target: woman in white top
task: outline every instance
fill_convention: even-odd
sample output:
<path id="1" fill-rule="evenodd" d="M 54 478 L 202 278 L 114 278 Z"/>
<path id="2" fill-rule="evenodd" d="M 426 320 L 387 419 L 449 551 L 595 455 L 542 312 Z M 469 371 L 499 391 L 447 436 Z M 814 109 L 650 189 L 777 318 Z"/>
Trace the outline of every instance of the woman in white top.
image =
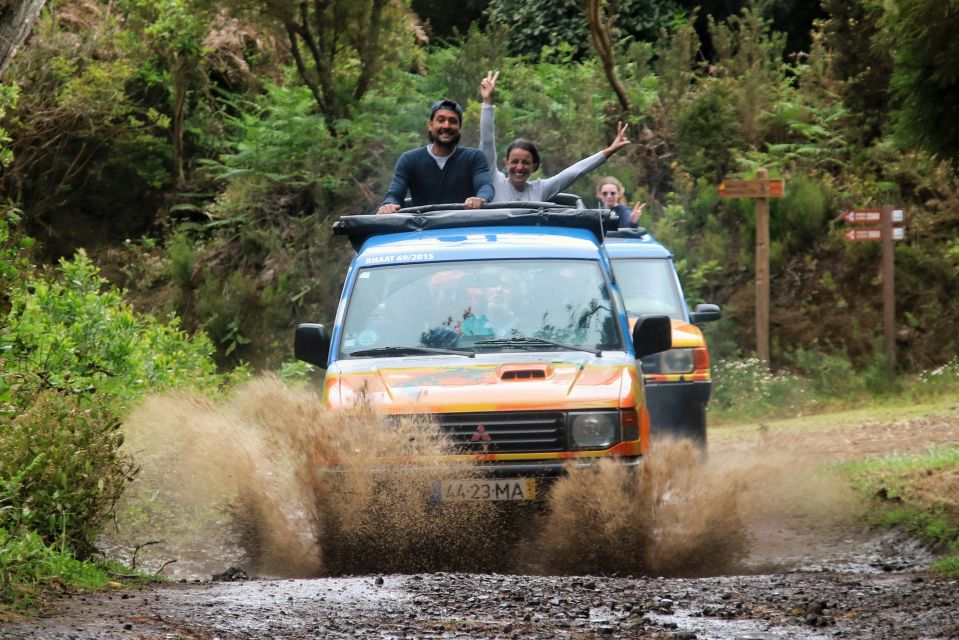
<path id="1" fill-rule="evenodd" d="M 483 101 L 480 125 L 480 147 L 491 170 L 495 194 L 492 202 L 535 201 L 548 201 L 582 176 L 603 164 L 611 155 L 630 143 L 625 134 L 629 124 L 618 123 L 617 134 L 614 140 L 607 148 L 574 164 L 553 177 L 533 180 L 528 179 L 540 166 L 539 152 L 531 141 L 521 138 L 515 140 L 508 146 L 505 164 L 505 174 L 497 169 L 495 142 L 495 107 L 493 103 L 493 95 L 498 74 L 490 72 L 481 82 L 481 94 Z"/>

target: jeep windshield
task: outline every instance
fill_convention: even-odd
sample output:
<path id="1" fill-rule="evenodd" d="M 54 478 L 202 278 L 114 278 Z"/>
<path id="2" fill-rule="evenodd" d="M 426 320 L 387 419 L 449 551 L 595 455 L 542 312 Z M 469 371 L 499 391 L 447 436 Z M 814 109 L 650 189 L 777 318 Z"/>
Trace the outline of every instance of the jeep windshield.
<path id="1" fill-rule="evenodd" d="M 670 318 L 680 320 L 684 318 L 683 303 L 673 267 L 669 260 L 660 258 L 615 258 L 611 261 L 617 285 L 621 293 L 626 310 L 630 316 L 655 315 L 668 315 Z"/>
<path id="2" fill-rule="evenodd" d="M 519 347 L 537 351 L 581 350 L 595 353 L 604 350 L 624 350 L 624 342 L 617 322 L 609 286 L 597 261 L 548 259 L 444 262 L 366 267 L 358 271 L 349 300 L 339 350 L 343 358 L 384 357 L 394 355 L 479 353 L 513 351 Z"/>

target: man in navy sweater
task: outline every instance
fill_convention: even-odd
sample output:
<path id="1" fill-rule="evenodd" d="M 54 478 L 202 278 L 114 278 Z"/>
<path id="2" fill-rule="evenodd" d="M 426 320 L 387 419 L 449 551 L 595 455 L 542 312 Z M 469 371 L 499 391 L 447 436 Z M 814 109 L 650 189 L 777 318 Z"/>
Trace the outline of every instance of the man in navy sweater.
<path id="1" fill-rule="evenodd" d="M 494 193 L 491 176 L 484 154 L 478 149 L 458 146 L 462 121 L 462 107 L 452 100 L 441 100 L 432 106 L 427 128 L 431 144 L 403 153 L 397 162 L 391 184 L 384 200 L 377 213 L 394 213 L 403 206 L 406 195 L 409 190 L 413 206 L 462 202 L 467 209 L 479 208 L 484 202 L 492 201 Z"/>

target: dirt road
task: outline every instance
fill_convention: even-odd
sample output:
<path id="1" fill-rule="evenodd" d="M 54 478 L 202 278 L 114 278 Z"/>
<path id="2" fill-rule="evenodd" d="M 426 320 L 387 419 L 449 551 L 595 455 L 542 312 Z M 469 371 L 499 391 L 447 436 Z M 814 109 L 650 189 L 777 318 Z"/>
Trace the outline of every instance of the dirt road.
<path id="1" fill-rule="evenodd" d="M 804 422 L 714 430 L 710 451 L 711 483 L 737 485 L 737 518 L 720 521 L 711 516 L 676 521 L 672 530 L 660 514 L 659 534 L 669 540 L 648 540 L 660 553 L 683 559 L 648 572 L 649 562 L 598 575 L 569 560 L 552 565 L 524 564 L 543 574 L 432 571 L 278 580 L 189 581 L 131 591 L 65 597 L 54 603 L 56 610 L 38 619 L 0 626 L 0 639 L 169 638 L 200 639 L 307 638 L 670 638 L 674 639 L 871 638 L 959 638 L 959 582 L 927 572 L 931 554 L 902 533 L 871 531 L 859 524 L 858 501 L 821 462 L 904 450 L 921 451 L 936 443 L 959 443 L 959 408 L 945 406 L 933 414 L 893 419 L 852 414 Z M 592 520 L 547 523 L 521 555 L 534 556 L 545 547 L 571 553 L 559 540 L 601 540 L 604 547 L 616 547 L 616 537 L 604 537 L 603 524 L 594 514 Z M 728 546 L 702 546 L 702 542 L 735 525 L 739 534 Z M 704 534 L 679 543 L 680 531 L 700 527 Z M 710 504 L 694 501 L 693 509 L 703 516 Z M 708 494 L 711 503 L 726 494 Z M 601 554 L 589 561 L 604 565 Z"/>

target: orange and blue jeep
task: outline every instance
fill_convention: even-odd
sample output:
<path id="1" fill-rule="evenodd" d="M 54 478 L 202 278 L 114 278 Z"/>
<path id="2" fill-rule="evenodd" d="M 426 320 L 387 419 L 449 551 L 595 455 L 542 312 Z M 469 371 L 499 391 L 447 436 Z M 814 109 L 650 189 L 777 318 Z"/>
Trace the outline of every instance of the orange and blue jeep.
<path id="1" fill-rule="evenodd" d="M 608 458 L 626 466 L 640 463 L 649 446 L 649 424 L 642 376 L 636 365 L 640 359 L 669 349 L 672 333 L 666 313 L 640 317 L 631 329 L 603 241 L 617 219 L 607 210 L 570 209 L 547 203 L 510 203 L 469 210 L 444 205 L 405 209 L 396 214 L 345 216 L 334 224 L 334 232 L 348 236 L 357 252 L 349 268 L 332 331 L 319 324 L 300 324 L 295 335 L 295 357 L 326 369 L 322 398 L 335 411 L 367 401 L 390 416 L 428 416 L 453 440 L 453 459 L 472 461 L 481 471 L 480 477 L 447 479 L 432 489 L 435 499 L 528 500 L 543 494 L 549 483 L 569 467 Z"/>
<path id="2" fill-rule="evenodd" d="M 699 303 L 692 312 L 688 308 L 673 261 L 671 252 L 658 242 L 644 228 L 609 232 L 604 244 L 612 263 L 612 268 L 631 323 L 648 314 L 666 314 L 670 319 L 672 327 L 671 349 L 642 357 L 642 370 L 646 384 L 646 400 L 651 419 L 652 434 L 688 438 L 705 448 L 707 434 L 707 409 L 712 387 L 709 352 L 702 332 L 697 324 L 718 320 L 722 314 L 718 305 Z"/>

